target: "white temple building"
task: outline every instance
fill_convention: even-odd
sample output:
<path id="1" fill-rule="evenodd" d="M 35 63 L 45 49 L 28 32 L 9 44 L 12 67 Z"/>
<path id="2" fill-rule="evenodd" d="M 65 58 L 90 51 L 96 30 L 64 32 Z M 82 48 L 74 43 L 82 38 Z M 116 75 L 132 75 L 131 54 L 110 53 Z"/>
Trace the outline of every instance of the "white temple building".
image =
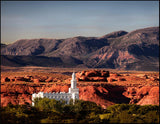
<path id="1" fill-rule="evenodd" d="M 79 90 L 76 86 L 77 82 L 75 73 L 73 71 L 71 82 L 71 88 L 70 86 L 69 91 L 68 93 L 62 92 L 58 93 L 52 92 L 54 93 L 48 93 L 40 92 L 36 94 L 37 93 L 32 94 L 32 106 L 34 106 L 34 99 L 37 98 L 47 98 L 52 99 L 59 100 L 63 99 L 62 100 L 66 101 L 67 104 L 69 104 L 69 102 L 72 98 L 73 100 L 73 105 L 75 101 L 75 99 L 79 99 Z"/>

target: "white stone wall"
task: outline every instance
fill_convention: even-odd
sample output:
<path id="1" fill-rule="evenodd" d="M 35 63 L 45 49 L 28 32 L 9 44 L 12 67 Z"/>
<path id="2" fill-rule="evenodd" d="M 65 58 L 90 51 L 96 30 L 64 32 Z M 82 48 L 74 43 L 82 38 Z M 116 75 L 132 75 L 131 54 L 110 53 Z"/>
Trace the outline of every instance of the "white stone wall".
<path id="1" fill-rule="evenodd" d="M 32 94 L 32 102 L 33 100 L 34 101 L 35 98 L 47 98 L 52 99 L 59 100 L 63 99 L 62 100 L 66 101 L 67 104 L 69 104 L 69 102 L 72 98 L 73 100 L 73 93 L 66 93 L 62 92 L 58 93 L 52 92 L 54 93 L 48 93 L 38 92 L 40 93 L 35 94 L 37 93 Z M 74 98 L 79 99 L 79 93 L 74 96 L 76 97 Z M 34 102 L 33 102 L 32 103 L 33 107 L 34 106 Z"/>
<path id="2" fill-rule="evenodd" d="M 77 83 L 75 75 L 75 73 L 73 73 L 72 76 L 71 84 L 71 88 L 69 88 L 69 92 L 68 93 L 62 92 L 58 93 L 52 92 L 54 93 L 46 93 L 40 92 L 36 94 L 37 93 L 32 94 L 32 106 L 34 106 L 34 99 L 37 98 L 47 98 L 52 99 L 59 100 L 63 99 L 62 100 L 66 101 L 67 105 L 72 98 L 74 103 L 75 99 L 79 99 L 79 90 L 80 89 L 76 88 L 76 83 Z"/>

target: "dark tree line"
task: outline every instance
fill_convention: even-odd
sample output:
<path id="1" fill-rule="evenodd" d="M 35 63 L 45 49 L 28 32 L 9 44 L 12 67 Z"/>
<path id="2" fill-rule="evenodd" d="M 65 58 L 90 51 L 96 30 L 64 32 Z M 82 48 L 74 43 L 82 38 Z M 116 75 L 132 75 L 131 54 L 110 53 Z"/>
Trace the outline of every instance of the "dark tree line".
<path id="1" fill-rule="evenodd" d="M 6 107 L 1 107 L 1 124 L 12 123 L 22 123 L 26 124 L 31 123 L 159 123 L 159 106 L 155 106 L 149 105 L 144 106 L 125 104 L 118 104 L 110 106 L 106 109 L 102 109 L 99 105 L 98 107 L 96 103 L 87 101 L 77 100 L 73 106 L 73 101 L 71 100 L 69 104 L 65 104 L 65 101 L 61 100 L 57 101 L 53 99 L 43 98 L 39 98 L 41 99 L 35 99 L 35 105 L 34 107 L 29 105 L 14 105 L 10 104 Z"/>

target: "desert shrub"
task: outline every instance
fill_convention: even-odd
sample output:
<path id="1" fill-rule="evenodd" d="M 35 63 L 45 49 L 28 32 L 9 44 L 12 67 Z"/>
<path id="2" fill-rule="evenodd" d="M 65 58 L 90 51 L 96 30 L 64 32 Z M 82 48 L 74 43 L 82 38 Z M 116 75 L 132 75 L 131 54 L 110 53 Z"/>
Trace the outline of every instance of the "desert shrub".
<path id="1" fill-rule="evenodd" d="M 129 115 L 127 111 L 123 111 L 117 116 L 119 119 L 121 124 L 122 123 L 127 123 L 125 122 L 130 123 L 134 123 L 134 118 L 130 113 Z"/>
<path id="2" fill-rule="evenodd" d="M 143 116 L 143 119 L 145 123 L 159 123 L 159 115 L 158 111 L 149 111 L 149 112 L 144 115 L 146 116 Z"/>
<path id="3" fill-rule="evenodd" d="M 91 123 L 99 123 L 100 122 L 100 118 L 99 115 L 94 112 L 91 112 L 88 117 L 88 122 Z"/>
<path id="4" fill-rule="evenodd" d="M 109 106 L 106 111 L 105 109 L 105 114 L 101 114 L 100 117 L 100 118 L 103 122 L 116 123 L 158 123 L 159 121 L 159 107 L 155 105 L 156 106 L 150 105 L 141 106 L 139 105 L 121 104 L 115 104 L 117 105 Z"/>
<path id="5" fill-rule="evenodd" d="M 149 105 L 145 105 L 140 107 L 139 108 L 137 112 L 138 112 L 138 113 L 143 115 L 149 112 L 150 111 L 154 111 L 159 109 L 159 107 L 157 106 Z"/>
<path id="6" fill-rule="evenodd" d="M 63 108 L 65 102 L 61 100 L 62 101 L 58 101 L 54 99 L 44 98 L 36 98 L 34 102 L 35 102 L 35 107 L 40 108 L 38 109 L 46 111 L 52 110 L 59 111 L 57 112 L 62 112 Z"/>
<path id="7" fill-rule="evenodd" d="M 140 106 L 138 105 L 132 104 L 134 105 L 130 105 L 128 112 L 130 114 L 138 114 L 137 111 L 138 113 L 137 109 L 138 110 Z"/>
<path id="8" fill-rule="evenodd" d="M 2 107 L 1 116 L 1 124 L 10 123 L 27 123 L 25 124 L 30 123 L 39 123 L 39 119 L 37 118 L 40 118 L 41 113 L 35 108 L 29 107 L 31 106 L 21 105 L 9 105 L 6 107 Z"/>
<path id="9" fill-rule="evenodd" d="M 79 100 L 76 100 L 75 104 L 64 104 L 63 101 L 58 101 L 50 99 L 39 99 L 38 101 L 37 99 L 35 106 L 33 107 L 25 105 L 11 105 L 11 104 L 6 107 L 2 107 L 0 108 L 1 112 L 1 121 L 0 123 L 31 123 L 159 123 L 159 106 L 146 105 L 146 106 L 135 105 L 125 104 L 118 104 L 110 106 L 105 110 L 104 110 L 99 106 L 92 102 Z"/>
<path id="10" fill-rule="evenodd" d="M 40 123 L 45 123 L 45 124 L 49 123 L 53 123 L 53 120 L 52 120 L 48 118 L 44 118 L 46 119 L 42 119 L 41 118 Z"/>
<path id="11" fill-rule="evenodd" d="M 64 105 L 63 110 L 63 112 L 64 114 L 73 115 L 75 114 L 75 109 L 73 105 Z"/>
<path id="12" fill-rule="evenodd" d="M 53 112 L 49 114 L 48 115 L 48 120 L 52 120 L 53 123 L 61 123 L 63 119 L 63 115 L 60 113 L 59 113 L 55 112 L 57 113 Z"/>
<path id="13" fill-rule="evenodd" d="M 108 114 L 99 114 L 99 118 L 102 120 L 109 120 L 110 117 L 111 119 L 112 115 L 111 113 L 106 113 Z"/>
<path id="14" fill-rule="evenodd" d="M 116 104 L 111 106 L 110 106 L 107 108 L 108 112 L 117 114 L 124 110 L 128 110 L 130 106 L 129 104 Z"/>
<path id="15" fill-rule="evenodd" d="M 93 102 L 88 101 L 84 101 L 80 100 L 76 102 L 74 106 L 75 107 L 75 111 L 78 112 L 83 112 L 87 114 L 91 113 L 92 112 L 97 113 L 98 114 L 102 112 L 102 108 L 99 106 L 97 106 L 97 104 Z"/>

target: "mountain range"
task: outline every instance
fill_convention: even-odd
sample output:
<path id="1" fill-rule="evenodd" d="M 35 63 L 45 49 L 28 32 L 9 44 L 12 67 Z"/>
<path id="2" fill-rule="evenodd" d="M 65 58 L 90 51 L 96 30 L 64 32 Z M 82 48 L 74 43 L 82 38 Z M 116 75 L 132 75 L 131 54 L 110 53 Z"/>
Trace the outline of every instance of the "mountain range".
<path id="1" fill-rule="evenodd" d="M 1 44 L 1 65 L 8 66 L 33 66 L 66 67 L 77 67 L 100 68 L 106 68 L 117 69 L 130 70 L 153 71 L 159 71 L 159 27 L 149 27 L 147 28 L 139 29 L 129 32 L 123 31 L 123 30 L 110 33 L 105 35 L 101 37 L 87 37 L 79 36 L 71 38 L 61 39 L 45 39 L 47 38 L 39 39 L 22 39 L 8 45 L 4 44 Z"/>

